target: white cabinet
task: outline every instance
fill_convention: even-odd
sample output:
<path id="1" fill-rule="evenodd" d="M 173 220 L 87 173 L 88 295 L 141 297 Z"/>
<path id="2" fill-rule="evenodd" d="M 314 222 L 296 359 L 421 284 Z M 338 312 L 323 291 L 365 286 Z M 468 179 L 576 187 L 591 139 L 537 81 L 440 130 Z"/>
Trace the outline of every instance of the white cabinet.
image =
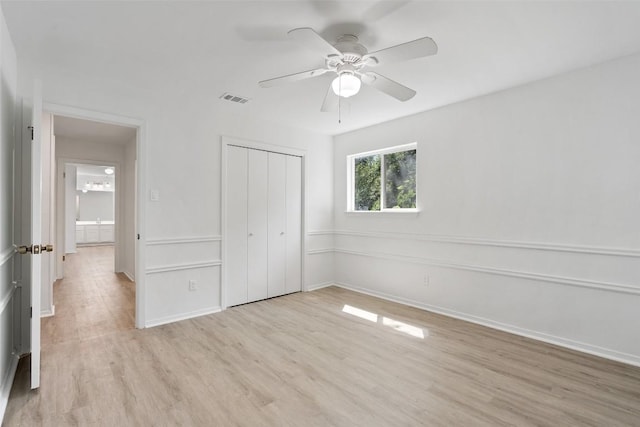
<path id="1" fill-rule="evenodd" d="M 85 242 L 85 226 L 83 225 L 76 225 L 76 244 L 81 244 Z"/>
<path id="2" fill-rule="evenodd" d="M 85 228 L 85 243 L 96 243 L 100 241 L 99 236 L 99 225 L 86 225 Z"/>
<path id="3" fill-rule="evenodd" d="M 227 305 L 232 306 L 302 290 L 301 251 L 302 178 L 300 157 L 233 146 L 229 146 L 227 154 L 227 170 L 226 237 Z"/>
<path id="4" fill-rule="evenodd" d="M 108 243 L 114 242 L 114 224 L 82 223 L 76 223 L 76 243 L 79 244 Z"/>
<path id="5" fill-rule="evenodd" d="M 114 225 L 108 224 L 100 224 L 99 227 L 99 241 L 102 242 L 113 242 L 114 240 Z"/>

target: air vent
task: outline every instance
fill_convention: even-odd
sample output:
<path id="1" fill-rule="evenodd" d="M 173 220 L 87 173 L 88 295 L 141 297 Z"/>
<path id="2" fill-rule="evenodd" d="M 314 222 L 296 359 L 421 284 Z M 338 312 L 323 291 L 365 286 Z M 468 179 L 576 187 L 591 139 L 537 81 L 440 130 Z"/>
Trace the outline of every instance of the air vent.
<path id="1" fill-rule="evenodd" d="M 220 98 L 221 99 L 232 102 L 243 104 L 247 103 L 250 99 L 246 98 L 228 93 L 224 93 Z"/>

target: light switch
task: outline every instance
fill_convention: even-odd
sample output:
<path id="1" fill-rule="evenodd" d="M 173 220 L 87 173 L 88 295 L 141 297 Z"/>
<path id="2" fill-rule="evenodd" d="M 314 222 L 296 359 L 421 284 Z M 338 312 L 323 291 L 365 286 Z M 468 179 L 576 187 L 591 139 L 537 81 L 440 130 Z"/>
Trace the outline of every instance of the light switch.
<path id="1" fill-rule="evenodd" d="M 159 195 L 159 190 L 151 190 L 150 193 L 150 200 L 153 201 L 159 201 L 160 193 Z"/>

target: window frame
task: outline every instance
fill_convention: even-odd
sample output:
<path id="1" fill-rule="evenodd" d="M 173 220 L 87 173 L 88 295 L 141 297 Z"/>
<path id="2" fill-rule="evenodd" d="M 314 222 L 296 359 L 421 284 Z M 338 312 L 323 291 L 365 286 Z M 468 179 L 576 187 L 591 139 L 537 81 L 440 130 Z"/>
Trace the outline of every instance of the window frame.
<path id="1" fill-rule="evenodd" d="M 363 213 L 367 214 L 372 213 L 415 213 L 419 212 L 418 179 L 418 145 L 416 141 L 411 143 L 405 144 L 385 148 L 347 155 L 347 213 Z M 386 191 L 385 188 L 385 168 L 384 155 L 411 150 L 416 150 L 416 208 L 384 208 Z M 373 156 L 376 155 L 381 156 L 380 163 L 380 210 L 355 210 L 355 160 L 358 158 Z"/>

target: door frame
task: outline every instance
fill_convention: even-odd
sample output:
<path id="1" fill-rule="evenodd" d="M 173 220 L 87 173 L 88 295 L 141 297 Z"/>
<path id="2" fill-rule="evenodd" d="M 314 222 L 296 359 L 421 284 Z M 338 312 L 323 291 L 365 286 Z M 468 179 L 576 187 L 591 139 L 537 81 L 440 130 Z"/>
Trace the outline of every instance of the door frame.
<path id="1" fill-rule="evenodd" d="M 146 171 L 146 143 L 147 133 L 146 124 L 144 120 L 118 115 L 58 104 L 44 102 L 43 111 L 56 115 L 99 122 L 128 127 L 136 128 L 136 204 L 135 227 L 137 235 L 135 254 L 135 325 L 137 329 L 146 328 L 146 312 L 145 308 L 146 294 L 145 272 L 146 268 L 146 216 L 147 200 L 143 195 L 147 194 Z M 91 163 L 82 160 L 78 163 Z"/>
<path id="2" fill-rule="evenodd" d="M 222 135 L 221 140 L 221 231 L 222 236 L 221 243 L 221 271 L 220 304 L 222 311 L 228 307 L 226 299 L 227 291 L 226 261 L 227 257 L 227 212 L 226 214 L 228 192 L 227 189 L 227 172 L 228 168 L 227 159 L 228 146 L 234 146 L 257 150 L 296 156 L 301 158 L 301 193 L 302 202 L 301 211 L 301 283 L 303 292 L 309 291 L 305 278 L 306 250 L 307 210 L 306 183 L 308 182 L 306 162 L 307 150 L 262 142 L 243 139 Z"/>

